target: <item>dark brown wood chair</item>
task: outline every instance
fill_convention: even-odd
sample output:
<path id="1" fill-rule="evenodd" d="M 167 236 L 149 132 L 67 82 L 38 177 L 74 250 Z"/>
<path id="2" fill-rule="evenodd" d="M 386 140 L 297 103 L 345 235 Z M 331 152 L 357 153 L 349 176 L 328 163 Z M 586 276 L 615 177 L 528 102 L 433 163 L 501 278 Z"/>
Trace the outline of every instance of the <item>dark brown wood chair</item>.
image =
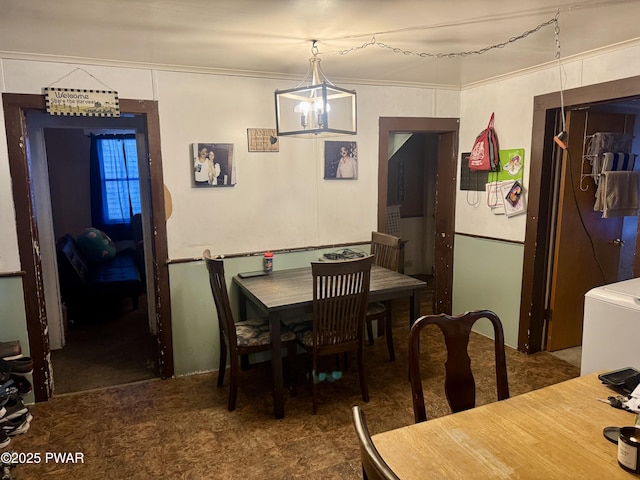
<path id="1" fill-rule="evenodd" d="M 392 302 L 390 301 L 372 303 L 368 306 L 366 322 L 368 341 L 369 345 L 374 345 L 373 329 L 372 322 L 377 319 L 378 325 L 378 336 L 385 335 L 390 358 L 392 361 L 395 360 L 395 354 L 392 335 Z M 375 258 L 375 264 L 394 271 L 399 271 L 399 267 L 401 244 L 401 239 L 397 237 L 383 233 L 377 232 L 372 232 L 371 253 Z"/>
<path id="2" fill-rule="evenodd" d="M 494 340 L 497 393 L 498 401 L 509 398 L 503 329 L 500 319 L 494 312 L 487 310 L 470 311 L 457 316 L 452 316 L 444 314 L 422 316 L 412 326 L 409 338 L 409 352 L 410 374 L 415 423 L 427 421 L 420 369 L 420 334 L 427 325 L 437 325 L 443 333 L 447 350 L 447 359 L 445 365 L 445 393 L 452 413 L 474 408 L 476 403 L 475 381 L 471 368 L 471 361 L 467 351 L 471 330 L 476 321 L 485 318 L 491 322 L 494 330 Z"/>
<path id="3" fill-rule="evenodd" d="M 267 319 L 245 320 L 235 323 L 229 301 L 225 277 L 223 260 L 212 258 L 208 249 L 203 252 L 203 257 L 208 269 L 211 287 L 218 316 L 220 340 L 220 354 L 218 379 L 217 384 L 219 388 L 223 385 L 226 369 L 227 352 L 229 353 L 230 363 L 230 389 L 228 403 L 228 410 L 233 411 L 236 405 L 238 385 L 239 367 L 239 356 L 243 356 L 271 350 L 271 339 L 269 323 Z M 295 335 L 292 331 L 282 325 L 281 338 L 281 345 L 287 348 L 287 354 L 292 393 L 295 394 L 295 362 L 297 347 Z"/>
<path id="4" fill-rule="evenodd" d="M 319 360 L 322 356 L 345 354 L 353 352 L 357 352 L 358 369 L 362 398 L 365 402 L 369 402 L 369 397 L 364 368 L 363 346 L 364 342 L 364 325 L 370 285 L 370 271 L 374 259 L 372 255 L 362 258 L 337 262 L 311 262 L 313 281 L 313 310 L 312 321 L 293 325 L 299 344 L 311 355 L 313 387 L 313 414 L 317 413 L 318 404 Z"/>
<path id="5" fill-rule="evenodd" d="M 380 455 L 373 442 L 367 426 L 364 412 L 357 405 L 352 407 L 353 420 L 359 443 L 361 455 L 363 478 L 366 480 L 399 480 L 399 477 L 393 472 Z"/>

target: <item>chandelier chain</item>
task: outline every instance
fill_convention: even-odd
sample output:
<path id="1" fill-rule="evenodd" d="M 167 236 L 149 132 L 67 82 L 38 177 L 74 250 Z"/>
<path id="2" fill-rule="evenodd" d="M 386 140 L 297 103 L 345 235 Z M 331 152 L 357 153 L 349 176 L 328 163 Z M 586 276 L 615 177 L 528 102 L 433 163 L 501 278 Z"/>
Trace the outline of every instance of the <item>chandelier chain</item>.
<path id="1" fill-rule="evenodd" d="M 556 59 L 560 58 L 559 26 L 558 21 L 560 12 L 558 9 L 555 16 L 549 20 L 540 24 L 534 28 L 524 32 L 503 42 L 488 46 L 475 50 L 447 53 L 418 52 L 403 49 L 398 47 L 394 47 L 385 43 L 376 40 L 376 36 L 374 33 L 370 41 L 358 46 L 338 51 L 338 54 L 345 55 L 355 51 L 364 49 L 370 46 L 375 45 L 381 48 L 390 50 L 395 53 L 399 53 L 407 56 L 411 55 L 424 58 L 428 57 L 439 58 L 452 58 L 483 54 L 491 50 L 505 47 L 509 45 L 525 38 L 532 34 L 536 33 L 546 26 L 554 25 L 556 46 Z"/>

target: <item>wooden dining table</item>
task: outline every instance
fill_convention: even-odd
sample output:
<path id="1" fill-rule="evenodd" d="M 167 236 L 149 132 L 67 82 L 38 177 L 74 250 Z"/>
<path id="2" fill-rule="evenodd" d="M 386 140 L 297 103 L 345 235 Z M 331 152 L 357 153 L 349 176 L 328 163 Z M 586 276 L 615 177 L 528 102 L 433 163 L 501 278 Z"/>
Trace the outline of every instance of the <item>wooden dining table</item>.
<path id="1" fill-rule="evenodd" d="M 380 454 L 397 476 L 404 480 L 443 479 L 459 478 L 470 479 L 631 479 L 636 477 L 624 471 L 617 463 L 617 445 L 606 439 L 603 434 L 604 427 L 611 426 L 619 427 L 633 425 L 634 414 L 595 400 L 617 394 L 599 381 L 596 374 L 590 374 L 483 406 L 374 435 L 373 441 Z"/>
<path id="2" fill-rule="evenodd" d="M 280 332 L 280 321 L 289 318 L 294 318 L 312 311 L 313 286 L 311 266 L 300 268 L 276 271 L 267 275 L 243 278 L 234 275 L 233 281 L 239 288 L 239 311 L 241 319 L 247 318 L 247 302 L 253 304 L 261 314 L 270 320 L 270 330 L 272 342 L 271 358 L 274 388 L 274 413 L 276 418 L 284 418 L 283 377 Z M 410 302 L 407 329 L 420 316 L 420 293 L 426 286 L 425 281 L 375 265 L 371 269 L 369 301 L 376 302 L 408 297 Z"/>

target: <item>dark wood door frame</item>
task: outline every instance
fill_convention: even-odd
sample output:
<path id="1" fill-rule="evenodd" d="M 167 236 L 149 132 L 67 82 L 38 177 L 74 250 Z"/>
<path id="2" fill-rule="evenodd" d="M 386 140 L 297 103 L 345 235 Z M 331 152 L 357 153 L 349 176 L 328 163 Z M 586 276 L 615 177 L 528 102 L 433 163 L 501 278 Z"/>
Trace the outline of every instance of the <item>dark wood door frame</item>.
<path id="1" fill-rule="evenodd" d="M 27 129 L 25 112 L 30 110 L 46 112 L 45 97 L 41 95 L 3 93 L 3 101 L 10 170 L 15 210 L 19 253 L 23 278 L 24 299 L 30 354 L 34 361 L 33 386 L 36 402 L 45 401 L 52 395 L 52 388 L 48 338 L 46 331 L 47 324 L 42 281 L 42 273 L 37 226 L 31 196 L 31 180 L 28 166 L 26 133 Z M 120 108 L 122 113 L 141 115 L 145 118 L 148 145 L 152 215 L 153 278 L 155 282 L 159 353 L 159 369 L 161 378 L 168 378 L 174 375 L 166 226 L 158 106 L 156 101 L 120 99 Z"/>
<path id="2" fill-rule="evenodd" d="M 518 344 L 518 349 L 523 352 L 534 353 L 541 351 L 543 344 L 543 336 L 545 325 L 545 300 L 547 279 L 550 274 L 548 260 L 552 232 L 553 204 L 552 200 L 555 163 L 557 159 L 554 149 L 555 142 L 553 138 L 561 129 L 560 116 L 561 100 L 560 91 L 548 94 L 534 97 L 534 105 L 528 200 L 523 268 Z M 628 78 L 563 91 L 565 109 L 568 109 L 640 96 L 640 76 Z M 637 257 L 634 271 L 638 271 L 637 264 L 640 260 Z"/>
<path id="3" fill-rule="evenodd" d="M 385 232 L 387 213 L 388 148 L 390 133 L 428 133 L 439 134 L 435 225 L 436 229 L 435 248 L 434 313 L 452 313 L 453 258 L 457 165 L 457 155 L 459 124 L 458 118 L 380 117 L 379 122 L 378 220 L 378 231 Z"/>

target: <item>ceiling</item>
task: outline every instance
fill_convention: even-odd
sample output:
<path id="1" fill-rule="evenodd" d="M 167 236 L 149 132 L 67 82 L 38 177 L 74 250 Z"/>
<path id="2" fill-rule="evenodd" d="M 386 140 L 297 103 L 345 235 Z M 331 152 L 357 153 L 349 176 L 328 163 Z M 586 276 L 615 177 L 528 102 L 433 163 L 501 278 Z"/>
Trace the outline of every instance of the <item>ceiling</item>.
<path id="1" fill-rule="evenodd" d="M 560 55 L 561 59 L 620 43 L 640 41 L 640 0 L 279 0 L 37 0 L 0 0 L 0 55 L 6 58 L 32 58 L 90 64 L 146 64 L 154 68 L 235 73 L 302 80 L 312 53 L 312 40 L 317 40 L 317 50 L 324 73 L 335 83 L 357 83 L 464 86 L 516 71 L 556 61 L 556 41 L 553 24 L 544 26 L 521 39 L 517 38 L 558 16 Z M 445 55 L 476 51 L 506 42 L 504 48 L 492 48 L 484 53 L 449 57 Z M 446 54 L 439 58 L 429 54 Z"/>

